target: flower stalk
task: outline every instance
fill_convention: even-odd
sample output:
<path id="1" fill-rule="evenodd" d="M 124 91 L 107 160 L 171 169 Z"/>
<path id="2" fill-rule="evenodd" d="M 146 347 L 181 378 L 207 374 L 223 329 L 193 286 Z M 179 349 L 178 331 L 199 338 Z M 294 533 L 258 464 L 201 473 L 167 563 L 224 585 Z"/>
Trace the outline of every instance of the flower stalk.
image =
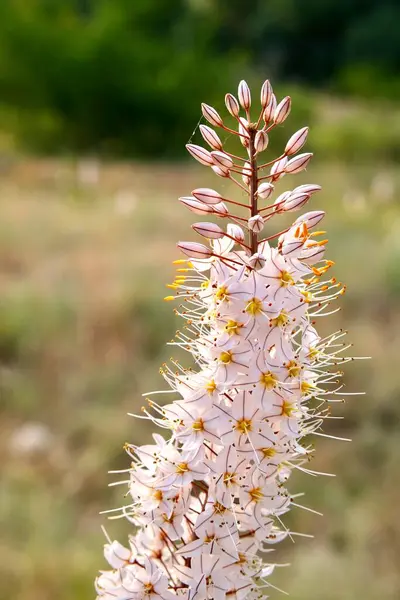
<path id="1" fill-rule="evenodd" d="M 350 359 L 340 355 L 347 347 L 343 342 L 343 330 L 321 338 L 315 326 L 319 317 L 333 313 L 329 305 L 346 290 L 335 278 L 324 279 L 333 262 L 323 259 L 327 242 L 325 232 L 315 230 L 325 213 L 314 210 L 299 216 L 292 225 L 268 236 L 262 236 L 265 221 L 302 208 L 321 187 L 307 184 L 282 193 L 272 200 L 278 180 L 307 168 L 312 155 L 308 153 L 295 156 L 305 143 L 308 131 L 306 127 L 292 135 L 282 155 L 264 162 L 258 158 L 268 147 L 268 132 L 285 121 L 292 105 L 289 96 L 278 104 L 269 80 L 262 85 L 260 114 L 251 122 L 252 101 L 249 86 L 243 81 L 239 84 L 238 99 L 227 93 L 225 104 L 238 129 L 226 125 L 215 108 L 202 104 L 203 116 L 211 124 L 237 136 L 247 152 L 243 159 L 225 152 L 220 138 L 209 125 L 201 125 L 201 133 L 210 150 L 191 144 L 186 147 L 193 157 L 221 177 L 232 180 L 243 192 L 241 202 L 226 198 L 211 188 L 197 188 L 179 201 L 193 213 L 231 221 L 224 227 L 214 222 L 195 222 L 192 227 L 204 242 L 184 241 L 177 245 L 186 258 L 177 260 L 177 277 L 168 287 L 173 293 L 164 300 L 180 302 L 174 311 L 186 322 L 170 344 L 191 354 L 196 368 L 186 367 L 176 360 L 159 369 L 168 387 L 148 394 L 147 404 L 136 418 L 148 420 L 162 432 L 153 434 L 153 442 L 145 445 L 125 444 L 132 465 L 125 471 L 128 501 L 112 515 L 126 517 L 135 528 L 127 546 L 108 539 L 103 551 L 111 569 L 101 572 L 95 583 L 99 600 L 258 600 L 273 586 L 269 578 L 278 565 L 269 559 L 273 545 L 290 536 L 305 535 L 287 528 L 282 517 L 292 508 L 306 510 L 287 489 L 287 483 L 294 469 L 313 475 L 317 474 L 307 466 L 314 453 L 308 436 L 319 435 L 322 422 L 330 418 L 329 403 L 342 401 L 342 365 Z M 246 218 L 235 213 L 236 207 L 249 209 Z"/>

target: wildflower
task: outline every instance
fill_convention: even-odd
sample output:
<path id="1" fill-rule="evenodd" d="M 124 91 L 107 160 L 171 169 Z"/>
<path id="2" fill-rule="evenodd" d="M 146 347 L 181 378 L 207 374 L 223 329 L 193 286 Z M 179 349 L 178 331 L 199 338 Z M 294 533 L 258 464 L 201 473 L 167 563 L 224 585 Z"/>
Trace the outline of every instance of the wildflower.
<path id="1" fill-rule="evenodd" d="M 143 600 L 246 600 L 259 600 L 276 566 L 257 555 L 291 534 L 280 518 L 295 505 L 286 485 L 294 468 L 309 473 L 304 463 L 310 459 L 310 446 L 303 439 L 318 431 L 326 415 L 322 404 L 340 394 L 338 364 L 347 361 L 338 356 L 346 347 L 341 340 L 343 331 L 321 338 L 315 326 L 315 319 L 329 312 L 330 303 L 345 290 L 334 278 L 324 279 L 333 263 L 324 259 L 327 242 L 324 232 L 315 230 L 325 213 L 314 209 L 298 217 L 286 230 L 261 238 L 265 223 L 282 213 L 299 211 L 321 187 L 309 183 L 286 191 L 271 201 L 275 182 L 307 168 L 313 154 L 297 154 L 307 141 L 307 126 L 292 134 L 281 156 L 264 163 L 260 159 L 274 127 L 286 121 L 292 105 L 289 96 L 278 103 L 268 80 L 261 89 L 261 113 L 253 120 L 250 113 L 254 105 L 247 82 L 240 81 L 237 98 L 227 93 L 225 103 L 236 128 L 228 126 L 215 109 L 203 103 L 202 112 L 209 124 L 238 136 L 247 153 L 243 159 L 226 151 L 218 134 L 208 125 L 200 125 L 202 136 L 211 149 L 188 143 L 187 150 L 199 162 L 247 192 L 247 204 L 222 196 L 216 189 L 198 187 L 180 201 L 192 212 L 231 221 L 224 227 L 212 222 L 197 222 L 192 226 L 205 242 L 179 242 L 178 246 L 187 258 L 176 261 L 179 265 L 176 280 L 169 286 L 175 295 L 165 298 L 181 301 L 175 311 L 187 322 L 184 331 L 178 331 L 172 344 L 188 351 L 195 358 L 196 371 L 173 360 L 173 369 L 164 363 L 160 371 L 169 389 L 154 393 L 172 393 L 175 401 L 161 404 L 150 399 L 140 418 L 149 420 L 168 435 L 153 434 L 154 443 L 141 446 L 125 445 L 131 460 L 127 483 L 131 504 L 120 509 L 137 530 L 127 548 L 115 541 L 106 544 L 104 553 L 111 570 L 101 572 L 95 583 L 98 599 Z M 234 212 L 237 204 L 248 209 L 246 219 Z"/>

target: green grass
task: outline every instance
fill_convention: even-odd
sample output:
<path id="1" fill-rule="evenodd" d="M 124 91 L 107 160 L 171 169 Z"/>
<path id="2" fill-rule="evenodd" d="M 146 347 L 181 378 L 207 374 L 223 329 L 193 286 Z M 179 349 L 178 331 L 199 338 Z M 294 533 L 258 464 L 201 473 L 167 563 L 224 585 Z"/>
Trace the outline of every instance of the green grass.
<path id="1" fill-rule="evenodd" d="M 175 165 L 100 165 L 97 183 L 84 182 L 82 164 L 47 161 L 25 161 L 7 164 L 0 182 L 0 386 L 2 429 L 0 448 L 2 468 L 1 509 L 4 524 L 0 552 L 2 600 L 83 600 L 93 596 L 92 581 L 98 569 L 105 566 L 102 556 L 103 536 L 99 527 L 106 521 L 98 512 L 119 505 L 124 490 L 108 487 L 108 469 L 127 467 L 128 461 L 121 448 L 127 439 L 140 443 L 149 438 L 149 429 L 125 415 L 141 408 L 141 393 L 160 386 L 159 365 L 171 355 L 165 344 L 178 326 L 169 304 L 162 303 L 166 284 L 173 278 L 172 260 L 177 257 L 176 239 L 196 239 L 188 227 L 193 217 L 175 200 L 197 186 L 211 183 L 205 170 Z M 314 468 L 337 473 L 337 478 L 295 477 L 290 488 L 307 492 L 303 502 L 325 514 L 323 518 L 298 510 L 289 517 L 292 528 L 315 535 L 315 540 L 296 538 L 296 544 L 286 541 L 276 554 L 280 562 L 291 562 L 293 567 L 280 570 L 274 581 L 296 600 L 396 600 L 400 594 L 400 577 L 397 566 L 400 549 L 400 529 L 397 508 L 400 487 L 398 430 L 400 421 L 398 368 L 400 336 L 399 300 L 400 296 L 400 209 L 397 200 L 400 182 L 394 166 L 315 162 L 305 177 L 296 177 L 296 183 L 315 182 L 323 185 L 323 193 L 314 197 L 309 207 L 327 209 L 325 227 L 330 235 L 329 257 L 336 261 L 334 275 L 348 284 L 348 292 L 342 299 L 342 311 L 321 323 L 322 329 L 348 328 L 355 355 L 373 355 L 372 361 L 351 363 L 346 373 L 347 390 L 366 390 L 367 396 L 355 397 L 335 411 L 346 419 L 329 423 L 328 431 L 354 439 L 352 445 L 318 438 Z M 28 423 L 43 424 L 49 435 L 30 449 Z M 106 524 L 111 535 L 127 536 L 130 524 L 116 521 Z M 222 180 L 212 182 L 223 194 L 231 188 Z M 287 177 L 280 186 L 282 191 L 292 185 Z"/>

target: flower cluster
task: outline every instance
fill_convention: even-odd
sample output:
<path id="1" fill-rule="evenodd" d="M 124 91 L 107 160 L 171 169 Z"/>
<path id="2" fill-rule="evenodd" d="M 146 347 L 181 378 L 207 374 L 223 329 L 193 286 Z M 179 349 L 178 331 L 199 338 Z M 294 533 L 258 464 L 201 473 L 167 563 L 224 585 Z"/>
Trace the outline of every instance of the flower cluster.
<path id="1" fill-rule="evenodd" d="M 226 198 L 211 188 L 199 188 L 179 200 L 195 214 L 212 215 L 230 221 L 225 230 L 214 222 L 196 222 L 192 228 L 207 240 L 205 244 L 181 241 L 178 245 L 188 259 L 179 260 L 176 279 L 169 287 L 182 302 L 176 311 L 187 322 L 174 343 L 194 356 L 196 370 L 186 368 L 176 361 L 160 370 L 175 400 L 167 404 L 149 400 L 140 418 L 149 419 L 166 434 L 153 434 L 153 443 L 143 446 L 125 445 L 132 462 L 127 483 L 130 503 L 119 510 L 136 528 L 127 548 L 115 541 L 105 544 L 105 556 L 112 570 L 102 571 L 96 582 L 97 597 L 107 600 L 173 600 L 177 597 L 187 600 L 257 600 L 271 585 L 269 578 L 276 565 L 267 559 L 272 545 L 295 533 L 286 528 L 281 517 L 293 506 L 300 506 L 285 485 L 294 469 L 315 474 L 306 467 L 313 450 L 306 437 L 317 432 L 328 413 L 324 402 L 336 399 L 340 389 L 338 363 L 348 360 L 337 357 L 344 348 L 341 331 L 321 339 L 315 327 L 315 318 L 331 312 L 327 305 L 345 289 L 334 279 L 323 280 L 332 263 L 323 259 L 326 242 L 315 229 L 324 216 L 322 211 L 308 212 L 297 218 L 291 227 L 268 237 L 260 237 L 266 223 L 277 215 L 298 210 L 320 189 L 318 185 L 301 185 L 270 200 L 278 179 L 305 169 L 311 158 L 309 153 L 297 154 L 306 141 L 308 128 L 301 129 L 290 138 L 281 157 L 261 164 L 258 157 L 268 148 L 269 132 L 288 117 L 291 101 L 287 96 L 278 105 L 268 80 L 261 89 L 261 112 L 256 122 L 250 120 L 251 95 L 246 82 L 239 83 L 238 100 L 231 94 L 226 95 L 226 106 L 238 127 L 228 127 L 214 108 L 202 104 L 203 115 L 210 124 L 238 136 L 248 155 L 243 159 L 224 150 L 217 132 L 206 124 L 199 127 L 210 150 L 189 143 L 188 150 L 200 163 L 210 167 L 218 176 L 231 180 L 247 196 L 246 204 Z"/>

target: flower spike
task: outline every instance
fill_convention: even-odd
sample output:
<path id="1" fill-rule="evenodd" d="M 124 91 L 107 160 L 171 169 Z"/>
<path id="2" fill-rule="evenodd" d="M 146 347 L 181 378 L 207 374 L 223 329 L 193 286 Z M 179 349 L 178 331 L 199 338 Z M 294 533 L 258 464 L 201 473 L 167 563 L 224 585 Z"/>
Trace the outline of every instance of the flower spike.
<path id="1" fill-rule="evenodd" d="M 262 162 L 260 155 L 268 149 L 270 130 L 287 121 L 292 101 L 287 96 L 278 105 L 269 80 L 261 86 L 261 113 L 251 119 L 251 92 L 246 82 L 240 81 L 237 99 L 228 93 L 224 100 L 246 154 L 243 158 L 225 152 L 220 138 L 209 125 L 200 125 L 201 134 L 211 150 L 189 143 L 186 148 L 196 160 L 239 187 L 246 201 L 237 202 L 208 187 L 198 187 L 178 200 L 193 213 L 228 220 L 225 228 L 210 221 L 193 223 L 192 228 L 205 242 L 187 241 L 177 243 L 186 258 L 175 261 L 178 270 L 165 301 L 179 300 L 175 311 L 186 323 L 170 343 L 191 354 L 197 369 L 187 368 L 171 358 L 172 366 L 163 363 L 160 371 L 168 389 L 155 391 L 138 417 L 150 421 L 163 433 L 155 433 L 147 445 L 125 444 L 131 463 L 126 491 L 129 498 L 120 511 L 136 528 L 125 546 L 108 538 L 103 551 L 110 568 L 101 572 L 95 582 L 98 600 L 262 600 L 264 588 L 275 588 L 270 579 L 276 565 L 266 560 L 268 548 L 289 536 L 308 534 L 289 531 L 283 523 L 285 514 L 293 508 L 315 511 L 297 503 L 287 488 L 291 473 L 296 469 L 314 476 L 318 473 L 305 467 L 312 456 L 309 435 L 318 435 L 328 412 L 323 404 L 340 400 L 341 363 L 351 360 L 339 355 L 348 347 L 342 343 L 343 330 L 321 338 L 315 326 L 317 319 L 332 312 L 331 303 L 346 290 L 335 278 L 323 279 L 333 263 L 324 259 L 326 245 L 325 232 L 316 230 L 325 213 L 318 209 L 301 214 L 290 226 L 262 238 L 267 222 L 281 214 L 300 210 L 321 187 L 313 184 L 301 185 L 274 196 L 276 180 L 298 173 L 308 166 L 312 153 L 296 154 L 305 144 L 309 130 L 306 126 L 291 136 L 280 157 Z M 217 111 L 207 104 L 202 104 L 203 117 L 212 125 L 231 132 Z"/>

